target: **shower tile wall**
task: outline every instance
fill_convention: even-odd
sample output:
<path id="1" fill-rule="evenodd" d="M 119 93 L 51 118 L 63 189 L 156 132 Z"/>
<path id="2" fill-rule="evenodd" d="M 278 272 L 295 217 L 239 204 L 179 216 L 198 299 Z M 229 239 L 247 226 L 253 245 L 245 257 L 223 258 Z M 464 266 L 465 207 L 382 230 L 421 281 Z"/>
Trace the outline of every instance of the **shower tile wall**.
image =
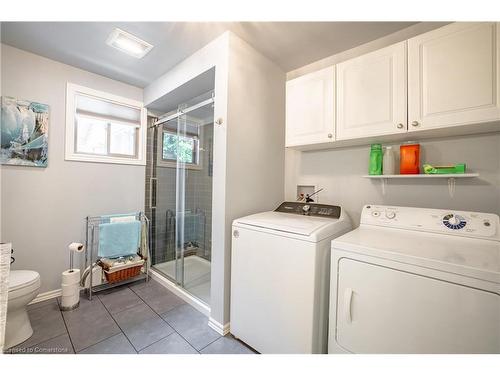
<path id="1" fill-rule="evenodd" d="M 175 232 L 172 219 L 168 223 L 168 234 L 167 230 L 167 210 L 170 210 L 175 217 L 176 199 L 176 168 L 160 167 L 156 168 L 157 188 L 157 196 L 156 209 L 151 209 L 149 196 L 150 188 L 150 178 L 156 166 L 157 153 L 156 140 L 151 130 L 148 134 L 147 155 L 148 165 L 146 175 L 146 214 L 152 219 L 153 243 L 152 259 L 153 265 L 174 259 L 174 247 L 173 236 Z M 198 255 L 203 256 L 210 260 L 211 256 L 211 227 L 212 205 L 212 178 L 209 174 L 209 151 L 212 143 L 213 133 L 213 124 L 203 126 L 202 147 L 202 170 L 186 169 L 185 198 L 185 209 L 194 213 L 196 209 L 200 209 L 205 215 L 205 222 L 201 215 L 187 215 L 185 221 L 185 242 L 196 241 L 202 249 Z M 204 222 L 206 229 L 205 237 L 206 249 L 204 249 Z"/>

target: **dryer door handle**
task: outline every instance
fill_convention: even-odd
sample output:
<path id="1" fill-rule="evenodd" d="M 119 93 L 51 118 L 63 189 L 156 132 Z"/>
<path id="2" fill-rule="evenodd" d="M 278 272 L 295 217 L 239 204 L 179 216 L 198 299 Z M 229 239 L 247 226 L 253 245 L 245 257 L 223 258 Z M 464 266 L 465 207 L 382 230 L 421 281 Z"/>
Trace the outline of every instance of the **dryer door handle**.
<path id="1" fill-rule="evenodd" d="M 351 306 L 353 291 L 351 288 L 346 288 L 344 294 L 344 312 L 345 318 L 348 323 L 352 323 Z"/>

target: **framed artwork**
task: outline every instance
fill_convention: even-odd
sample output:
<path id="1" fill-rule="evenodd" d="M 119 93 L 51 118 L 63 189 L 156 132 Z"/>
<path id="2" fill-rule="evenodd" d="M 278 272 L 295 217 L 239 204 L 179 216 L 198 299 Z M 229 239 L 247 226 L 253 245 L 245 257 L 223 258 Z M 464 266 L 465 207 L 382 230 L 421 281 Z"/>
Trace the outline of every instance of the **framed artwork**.
<path id="1" fill-rule="evenodd" d="M 40 167 L 47 167 L 48 145 L 49 106 L 44 104 L 24 100 L 20 100 L 10 97 L 1 97 L 1 121 L 0 125 L 1 133 L 0 142 L 1 146 L 0 153 L 0 164 Z"/>

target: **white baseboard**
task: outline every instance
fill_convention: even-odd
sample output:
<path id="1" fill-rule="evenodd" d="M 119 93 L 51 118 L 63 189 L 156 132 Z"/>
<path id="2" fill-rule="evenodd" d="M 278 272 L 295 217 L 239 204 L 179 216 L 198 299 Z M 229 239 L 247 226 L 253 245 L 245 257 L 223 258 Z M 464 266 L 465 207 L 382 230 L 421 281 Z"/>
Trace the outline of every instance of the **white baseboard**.
<path id="1" fill-rule="evenodd" d="M 223 325 L 212 318 L 210 317 L 208 322 L 208 326 L 214 330 L 221 335 L 224 336 L 228 334 L 230 330 L 230 323 L 225 323 L 227 324 Z"/>
<path id="2" fill-rule="evenodd" d="M 208 317 L 210 316 L 210 308 L 205 304 L 188 293 L 171 281 L 156 271 L 150 268 L 149 273 L 150 277 L 165 287 L 170 291 L 182 299 L 203 314 Z"/>
<path id="3" fill-rule="evenodd" d="M 58 289 L 54 290 L 38 294 L 37 296 L 29 305 L 48 300 L 53 298 L 60 297 L 62 293 L 61 289 Z"/>
<path id="4" fill-rule="evenodd" d="M 60 297 L 62 295 L 62 291 L 61 289 L 57 289 L 55 290 L 54 290 L 38 294 L 37 296 L 29 305 L 48 300 L 56 297 Z M 96 286 L 102 284 L 103 282 L 101 279 L 101 272 L 100 267 L 98 268 L 94 268 L 93 276 L 94 274 L 93 282 L 93 286 Z M 89 277 L 87 277 L 85 287 L 88 288 L 89 286 Z M 83 290 L 85 288 L 80 287 L 80 290 Z"/>

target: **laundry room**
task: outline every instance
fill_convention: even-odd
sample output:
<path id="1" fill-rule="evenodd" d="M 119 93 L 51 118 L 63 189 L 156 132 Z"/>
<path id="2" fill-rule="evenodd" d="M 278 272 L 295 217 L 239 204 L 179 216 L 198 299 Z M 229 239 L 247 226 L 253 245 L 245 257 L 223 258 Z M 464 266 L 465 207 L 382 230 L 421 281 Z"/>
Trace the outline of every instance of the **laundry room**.
<path id="1" fill-rule="evenodd" d="M 317 365 L 318 373 L 350 371 L 353 358 L 372 372 L 400 373 L 413 366 L 422 374 L 434 359 L 444 369 L 462 359 L 472 365 L 486 354 L 498 370 L 500 363 L 500 15 L 487 0 L 480 15 L 464 7 L 465 16 L 443 8 L 391 15 L 379 3 L 377 17 L 373 3 L 336 14 L 327 0 L 280 7 L 253 4 L 243 11 L 232 4 L 175 4 L 165 13 L 149 0 L 137 5 L 90 4 L 76 14 L 27 0 L 26 13 L 13 6 L 0 15 L 0 367 L 36 364 L 40 360 L 79 373 L 89 364 L 110 371 L 193 371 L 257 373 L 268 370 L 301 373 Z M 379 369 L 369 361 L 387 360 Z"/>

